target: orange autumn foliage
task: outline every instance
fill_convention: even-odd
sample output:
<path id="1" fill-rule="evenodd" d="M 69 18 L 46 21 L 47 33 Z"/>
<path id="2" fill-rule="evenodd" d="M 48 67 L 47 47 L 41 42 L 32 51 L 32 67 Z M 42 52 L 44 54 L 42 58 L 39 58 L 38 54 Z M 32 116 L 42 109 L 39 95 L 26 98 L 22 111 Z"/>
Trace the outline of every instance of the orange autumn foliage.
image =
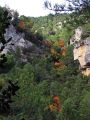
<path id="1" fill-rule="evenodd" d="M 49 105 L 49 108 L 51 111 L 56 110 L 59 112 L 61 112 L 62 111 L 61 106 L 60 100 L 59 96 L 54 96 L 53 99 L 53 103 Z"/>
<path id="2" fill-rule="evenodd" d="M 60 47 L 64 47 L 64 40 L 60 40 L 59 39 L 58 44 Z"/>
<path id="3" fill-rule="evenodd" d="M 53 102 L 59 104 L 60 102 L 59 96 L 54 96 L 53 98 Z"/>
<path id="4" fill-rule="evenodd" d="M 25 27 L 25 25 L 24 21 L 21 20 L 18 25 L 18 27 L 23 28 Z"/>
<path id="5" fill-rule="evenodd" d="M 61 51 L 59 53 L 55 48 L 54 49 L 52 45 L 52 48 L 50 50 L 51 54 L 56 55 L 60 55 L 65 56 L 66 54 L 67 49 L 65 47 L 64 40 L 58 40 L 60 41 L 55 41 L 54 46 L 58 47 L 56 48 L 60 47 L 61 49 Z"/>
<path id="6" fill-rule="evenodd" d="M 55 43 L 51 42 L 53 43 L 49 45 L 52 45 L 50 47 L 50 51 L 51 55 L 54 65 L 55 68 L 66 67 L 63 61 L 60 61 L 60 56 L 65 56 L 67 51 L 66 46 L 65 48 L 64 40 L 60 40 L 58 41 L 53 42 Z"/>

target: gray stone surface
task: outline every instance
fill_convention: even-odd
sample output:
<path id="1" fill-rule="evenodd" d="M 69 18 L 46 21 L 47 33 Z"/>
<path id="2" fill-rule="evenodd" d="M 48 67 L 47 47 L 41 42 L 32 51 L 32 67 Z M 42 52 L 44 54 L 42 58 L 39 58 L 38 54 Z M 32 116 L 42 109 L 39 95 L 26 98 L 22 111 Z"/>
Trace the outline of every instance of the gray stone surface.
<path id="1" fill-rule="evenodd" d="M 2 53 L 6 53 L 5 54 L 9 52 L 13 52 L 13 53 L 17 54 L 17 49 L 19 49 L 20 57 L 21 57 L 21 61 L 27 62 L 27 53 L 33 52 L 37 53 L 36 54 L 41 52 L 41 50 L 39 48 L 29 41 L 25 39 L 24 38 L 25 34 L 24 36 L 24 33 L 19 33 L 17 34 L 15 27 L 12 25 L 11 24 L 7 30 L 6 28 L 6 33 L 4 34 L 5 38 L 5 40 L 7 40 L 12 37 L 11 41 L 6 44 L 4 50 L 3 49 Z M 3 45 L 1 44 L 0 44 L 1 47 Z"/>
<path id="2" fill-rule="evenodd" d="M 83 28 L 81 27 L 77 27 L 79 28 L 75 29 L 75 34 L 71 37 L 70 41 L 71 42 L 69 43 L 74 45 L 73 56 L 74 54 L 74 60 L 79 60 L 79 61 L 81 68 L 85 68 L 87 65 L 88 64 L 90 63 L 90 37 L 82 38 L 82 36 L 84 33 L 85 32 Z"/>

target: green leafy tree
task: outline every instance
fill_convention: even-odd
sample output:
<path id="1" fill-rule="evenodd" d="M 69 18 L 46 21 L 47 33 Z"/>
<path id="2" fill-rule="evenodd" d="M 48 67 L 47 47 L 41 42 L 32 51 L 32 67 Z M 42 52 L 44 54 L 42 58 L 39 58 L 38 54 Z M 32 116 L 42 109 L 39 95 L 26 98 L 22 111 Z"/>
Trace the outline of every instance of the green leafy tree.
<path id="1" fill-rule="evenodd" d="M 68 0 L 64 1 L 67 2 L 67 6 L 66 7 L 65 3 L 59 4 L 56 3 L 55 5 L 52 5 L 52 3 L 46 0 L 44 3 L 45 7 L 50 10 L 55 11 L 56 15 L 57 13 L 68 12 L 66 13 L 71 12 L 75 13 L 73 14 L 71 14 L 69 18 L 67 18 L 68 23 L 69 23 L 73 24 L 71 23 L 75 22 L 75 24 L 80 25 L 84 24 L 88 22 L 89 22 L 90 17 L 89 12 L 90 14 L 90 0 Z"/>

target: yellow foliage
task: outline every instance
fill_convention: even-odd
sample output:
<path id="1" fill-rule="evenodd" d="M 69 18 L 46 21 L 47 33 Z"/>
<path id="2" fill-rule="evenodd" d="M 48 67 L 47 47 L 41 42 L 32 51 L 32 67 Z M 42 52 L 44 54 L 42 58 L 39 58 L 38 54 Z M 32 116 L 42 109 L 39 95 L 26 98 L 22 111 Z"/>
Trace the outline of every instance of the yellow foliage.
<path id="1" fill-rule="evenodd" d="M 52 103 L 50 106 L 49 104 L 49 108 L 51 111 L 56 110 L 56 105 L 55 107 Z"/>
<path id="2" fill-rule="evenodd" d="M 57 54 L 56 50 L 53 48 L 50 49 L 51 53 L 52 54 L 54 55 Z"/>
<path id="3" fill-rule="evenodd" d="M 58 41 L 55 41 L 54 44 L 54 46 L 58 46 Z"/>
<path id="4" fill-rule="evenodd" d="M 59 96 L 54 96 L 53 99 L 53 103 L 48 106 L 51 111 L 57 110 L 59 112 L 63 111 L 62 110 L 60 100 Z"/>

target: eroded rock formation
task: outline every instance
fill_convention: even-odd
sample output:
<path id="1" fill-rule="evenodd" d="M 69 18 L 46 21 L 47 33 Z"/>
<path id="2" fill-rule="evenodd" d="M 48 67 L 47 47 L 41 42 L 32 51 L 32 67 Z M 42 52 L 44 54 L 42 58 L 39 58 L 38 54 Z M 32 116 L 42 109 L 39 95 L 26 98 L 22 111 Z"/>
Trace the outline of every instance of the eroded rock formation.
<path id="1" fill-rule="evenodd" d="M 26 62 L 24 63 L 28 62 L 28 56 L 29 58 L 31 54 L 32 57 L 32 52 L 34 54 L 35 52 L 35 55 L 39 55 L 37 54 L 41 53 L 41 51 L 36 45 L 29 41 L 24 38 L 25 34 L 23 33 L 17 33 L 15 27 L 11 24 L 7 30 L 6 28 L 6 33 L 4 35 L 6 42 L 10 37 L 11 39 L 11 41 L 6 44 L 5 43 L 5 47 L 2 52 L 2 53 L 6 53 L 5 54 L 9 52 L 13 52 L 13 53 L 17 54 L 18 51 L 20 55 L 20 58 L 21 62 Z M 2 47 L 2 44 L 0 44 L 0 47 Z"/>
<path id="2" fill-rule="evenodd" d="M 70 40 L 70 44 L 73 44 L 74 46 L 73 55 L 74 53 L 74 60 L 78 60 L 80 64 L 80 68 L 82 69 L 80 69 L 84 75 L 89 76 L 90 74 L 90 39 L 89 34 L 86 33 L 82 27 L 78 27 L 75 31 L 75 33 Z"/>

